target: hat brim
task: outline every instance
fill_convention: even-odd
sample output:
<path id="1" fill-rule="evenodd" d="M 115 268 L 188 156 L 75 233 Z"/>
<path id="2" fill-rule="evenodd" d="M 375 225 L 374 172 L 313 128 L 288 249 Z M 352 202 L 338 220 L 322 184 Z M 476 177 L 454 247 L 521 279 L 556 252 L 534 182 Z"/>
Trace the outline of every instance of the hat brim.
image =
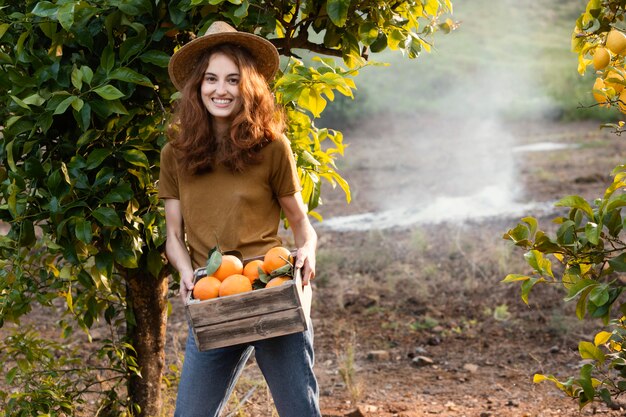
<path id="1" fill-rule="evenodd" d="M 258 71 L 269 81 L 274 77 L 279 65 L 279 56 L 276 47 L 269 41 L 259 36 L 250 33 L 242 32 L 226 32 L 222 33 L 216 33 L 199 37 L 182 46 L 171 58 L 168 67 L 168 72 L 173 83 L 178 90 L 182 90 L 195 66 L 203 52 L 215 46 L 226 43 L 236 45 L 246 49 L 254 58 L 257 64 Z"/>

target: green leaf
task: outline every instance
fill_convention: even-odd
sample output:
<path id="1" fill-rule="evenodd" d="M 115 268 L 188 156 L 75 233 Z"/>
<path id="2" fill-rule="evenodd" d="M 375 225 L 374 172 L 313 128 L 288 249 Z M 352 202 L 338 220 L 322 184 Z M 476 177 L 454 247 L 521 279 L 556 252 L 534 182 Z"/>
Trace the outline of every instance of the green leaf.
<path id="1" fill-rule="evenodd" d="M 382 52 L 387 46 L 387 36 L 386 34 L 381 32 L 377 38 L 370 46 L 370 50 L 374 53 Z"/>
<path id="2" fill-rule="evenodd" d="M 70 96 L 66 98 L 65 98 L 56 108 L 53 114 L 56 115 L 65 113 L 65 112 L 69 106 L 74 104 L 73 103 L 79 98 L 75 96 Z"/>
<path id="3" fill-rule="evenodd" d="M 10 26 L 10 24 L 6 23 L 2 24 L 0 24 L 0 39 L 2 39 L 2 38 L 9 28 Z"/>
<path id="4" fill-rule="evenodd" d="M 146 14 L 151 12 L 152 8 L 151 2 L 146 0 L 127 0 L 116 2 L 120 10 L 124 13 L 130 16 L 137 16 L 142 14 Z"/>
<path id="5" fill-rule="evenodd" d="M 31 12 L 33 15 L 41 17 L 50 17 L 54 16 L 59 8 L 60 7 L 48 1 L 39 1 L 36 5 Z"/>
<path id="6" fill-rule="evenodd" d="M 606 207 L 606 212 L 609 212 L 614 210 L 618 208 L 626 206 L 626 194 L 620 194 L 616 197 L 611 197 Z"/>
<path id="7" fill-rule="evenodd" d="M 368 46 L 375 42 L 378 38 L 379 33 L 377 25 L 374 22 L 368 21 L 359 26 L 358 32 L 359 34 L 359 38 L 363 44 Z"/>
<path id="8" fill-rule="evenodd" d="M 590 243 L 594 245 L 598 245 L 602 229 L 602 227 L 597 224 L 592 222 L 588 222 L 585 226 L 585 235 Z"/>
<path id="9" fill-rule="evenodd" d="M 119 52 L 120 58 L 123 63 L 127 62 L 136 55 L 141 52 L 145 45 L 145 38 L 142 36 L 138 36 L 129 38 L 120 45 Z"/>
<path id="10" fill-rule="evenodd" d="M 583 198 L 577 195 L 572 195 L 564 198 L 555 203 L 555 206 L 560 207 L 564 207 L 577 208 L 583 211 L 587 216 L 590 220 L 594 221 L 594 214 L 592 209 L 588 202 Z"/>
<path id="11" fill-rule="evenodd" d="M 119 217 L 114 209 L 107 207 L 100 207 L 92 212 L 93 217 L 103 226 L 108 227 L 121 227 L 122 223 Z"/>
<path id="12" fill-rule="evenodd" d="M 98 131 L 94 129 L 90 129 L 90 130 L 85 131 L 78 139 L 76 143 L 77 147 L 81 147 L 86 144 L 88 144 L 94 141 L 98 138 L 100 137 L 101 132 Z"/>
<path id="13" fill-rule="evenodd" d="M 80 127 L 81 131 L 87 131 L 90 125 L 91 119 L 91 107 L 89 103 L 85 103 L 80 98 L 79 101 L 73 104 L 74 109 L 80 107 L 76 116 L 75 117 Z"/>
<path id="14" fill-rule="evenodd" d="M 551 268 L 551 263 L 549 259 L 545 258 L 543 254 L 536 250 L 532 250 L 523 255 L 530 266 L 538 273 L 542 275 L 547 275 L 554 278 Z"/>
<path id="15" fill-rule="evenodd" d="M 139 59 L 143 62 L 148 63 L 164 68 L 167 68 L 170 59 L 170 55 L 162 51 L 154 50 L 150 50 L 140 55 Z"/>
<path id="16" fill-rule="evenodd" d="M 599 285 L 593 288 L 589 294 L 589 300 L 595 305 L 599 307 L 605 305 L 609 300 L 609 289 L 607 284 L 602 284 L 604 285 Z"/>
<path id="17" fill-rule="evenodd" d="M 58 20 L 61 25 L 66 31 L 70 31 L 71 28 L 74 23 L 74 14 L 75 6 L 76 2 L 70 1 L 60 6 L 57 14 Z"/>
<path id="18" fill-rule="evenodd" d="M 626 272 L 626 252 L 622 253 L 616 257 L 608 260 L 609 265 L 616 271 L 619 272 Z"/>
<path id="19" fill-rule="evenodd" d="M 105 276 L 110 276 L 112 272 L 114 262 L 112 253 L 107 251 L 100 251 L 95 257 L 96 268 Z"/>
<path id="20" fill-rule="evenodd" d="M 536 218 L 529 216 L 522 218 L 521 220 L 528 225 L 529 233 L 529 237 L 534 237 L 537 231 L 538 227 L 538 222 Z"/>
<path id="21" fill-rule="evenodd" d="M 88 84 L 90 86 L 93 79 L 93 75 L 94 75 L 93 71 L 89 66 L 83 65 L 80 69 L 83 75 L 82 76 L 82 80 Z"/>
<path id="22" fill-rule="evenodd" d="M 113 250 L 113 255 L 116 263 L 118 263 L 124 267 L 133 269 L 138 267 L 137 257 L 133 251 L 127 247 L 116 244 Z"/>
<path id="23" fill-rule="evenodd" d="M 145 168 L 149 168 L 149 163 L 148 159 L 145 154 L 141 151 L 136 149 L 132 149 L 123 152 L 123 156 L 125 160 L 131 164 Z"/>
<path id="24" fill-rule="evenodd" d="M 558 229 L 556 234 L 557 236 L 557 242 L 563 245 L 572 245 L 576 239 L 576 235 L 575 222 L 571 220 L 566 220 L 568 221 L 564 221 Z"/>
<path id="25" fill-rule="evenodd" d="M 111 155 L 112 151 L 110 148 L 99 148 L 101 149 L 96 149 L 91 152 L 87 158 L 87 163 L 85 167 L 86 170 L 91 170 L 98 167 L 105 159 Z"/>
<path id="26" fill-rule="evenodd" d="M 569 290 L 567 295 L 564 301 L 568 302 L 579 296 L 583 291 L 587 290 L 592 291 L 590 290 L 599 285 L 596 280 L 588 279 L 583 279 L 574 284 Z"/>
<path id="27" fill-rule="evenodd" d="M 71 74 L 71 81 L 73 86 L 79 90 L 82 88 L 82 84 L 83 84 L 82 80 L 84 75 L 83 72 L 76 67 L 74 67 Z"/>
<path id="28" fill-rule="evenodd" d="M 229 0 L 231 3 L 236 4 L 241 4 L 236 8 L 234 12 L 234 16 L 239 19 L 241 19 L 245 18 L 248 14 L 249 4 L 248 0 Z"/>
<path id="29" fill-rule="evenodd" d="M 106 100 L 115 100 L 119 98 L 124 97 L 124 94 L 115 87 L 111 85 L 105 85 L 94 89 L 94 92 Z"/>
<path id="30" fill-rule="evenodd" d="M 19 239 L 19 244 L 22 246 L 31 246 L 35 243 L 36 239 L 35 231 L 33 222 L 29 220 L 23 220 L 21 223 L 21 227 Z"/>
<path id="31" fill-rule="evenodd" d="M 508 239 L 514 242 L 518 246 L 527 247 L 531 246 L 532 242 L 530 242 L 529 238 L 530 236 L 528 228 L 524 224 L 519 224 L 513 228 L 507 231 L 503 236 L 504 239 Z"/>
<path id="32" fill-rule="evenodd" d="M 147 268 L 151 275 L 155 277 L 155 278 L 159 278 L 164 265 L 163 259 L 160 251 L 153 249 L 148 253 L 147 260 Z"/>
<path id="33" fill-rule="evenodd" d="M 578 348 L 581 358 L 586 359 L 591 359 L 595 360 L 601 364 L 605 362 L 605 355 L 602 350 L 590 342 L 584 341 L 580 341 Z"/>
<path id="34" fill-rule="evenodd" d="M 269 272 L 270 277 L 275 277 L 284 275 L 288 275 L 293 276 L 293 265 L 289 264 L 287 264 L 274 270 Z"/>
<path id="35" fill-rule="evenodd" d="M 530 277 L 526 275 L 514 274 L 509 274 L 500 282 L 505 283 L 507 283 L 519 281 L 525 281 L 530 279 Z"/>
<path id="36" fill-rule="evenodd" d="M 263 272 L 259 274 L 259 281 L 263 283 L 263 284 L 267 284 L 271 278 L 272 277 L 268 274 L 264 272 Z"/>
<path id="37" fill-rule="evenodd" d="M 153 87 L 153 85 L 149 78 L 129 68 L 125 67 L 117 68 L 109 74 L 109 79 L 113 79 L 149 87 Z"/>
<path id="38" fill-rule="evenodd" d="M 121 203 L 129 201 L 134 195 L 133 191 L 130 185 L 125 183 L 120 185 L 105 195 L 101 201 L 102 204 Z"/>
<path id="39" fill-rule="evenodd" d="M 528 280 L 524 281 L 521 286 L 521 297 L 524 302 L 528 305 L 529 300 L 528 302 L 530 292 L 533 287 L 538 283 L 543 282 L 545 282 L 545 279 L 540 277 L 533 277 Z"/>
<path id="40" fill-rule="evenodd" d="M 13 95 L 10 95 L 13 101 L 21 107 L 25 109 L 30 110 L 30 108 L 24 101 L 17 97 Z"/>
<path id="41" fill-rule="evenodd" d="M 589 287 L 582 289 L 584 290 L 580 293 L 580 297 L 576 305 L 576 315 L 579 320 L 583 319 L 586 313 L 587 309 L 587 299 L 590 292 L 593 288 L 592 286 L 587 286 Z"/>
<path id="42" fill-rule="evenodd" d="M 28 105 L 40 106 L 44 104 L 46 100 L 37 93 L 35 93 L 23 99 L 23 103 L 27 104 Z"/>
<path id="43" fill-rule="evenodd" d="M 578 398 L 585 403 L 592 401 L 595 395 L 595 390 L 591 378 L 591 374 L 593 367 L 591 364 L 586 364 L 581 368 L 580 375 L 581 376 L 578 380 L 578 382 L 582 387 L 587 401 L 583 400 L 582 395 Z"/>
<path id="44" fill-rule="evenodd" d="M 115 64 L 115 55 L 112 46 L 108 45 L 104 50 L 100 58 L 100 65 L 106 73 L 109 73 L 113 68 Z"/>
<path id="45" fill-rule="evenodd" d="M 87 244 L 91 243 L 92 239 L 92 227 L 91 222 L 83 218 L 79 218 L 76 222 L 75 229 L 75 234 L 78 239 L 83 242 Z"/>
<path id="46" fill-rule="evenodd" d="M 209 255 L 207 261 L 205 269 L 207 276 L 210 276 L 215 273 L 220 266 L 222 261 L 222 252 L 218 249 L 214 248 Z"/>
<path id="47" fill-rule="evenodd" d="M 328 0 L 326 4 L 326 9 L 329 17 L 334 25 L 341 27 L 345 25 L 348 15 L 349 8 L 350 4 L 350 0 Z"/>

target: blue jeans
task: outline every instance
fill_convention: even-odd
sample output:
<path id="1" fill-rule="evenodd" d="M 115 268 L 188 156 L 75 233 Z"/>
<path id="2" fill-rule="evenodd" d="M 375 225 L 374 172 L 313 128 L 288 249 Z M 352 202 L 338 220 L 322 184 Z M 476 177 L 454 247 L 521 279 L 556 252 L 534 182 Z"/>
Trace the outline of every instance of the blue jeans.
<path id="1" fill-rule="evenodd" d="M 225 406 L 248 359 L 254 350 L 257 363 L 270 389 L 275 405 L 280 417 L 321 417 L 319 406 L 319 392 L 316 378 L 313 372 L 314 359 L 312 327 L 310 321 L 308 331 L 222 348 L 213 349 L 202 352 L 198 350 L 191 330 L 187 339 L 184 364 L 178 390 L 175 417 L 218 417 Z"/>

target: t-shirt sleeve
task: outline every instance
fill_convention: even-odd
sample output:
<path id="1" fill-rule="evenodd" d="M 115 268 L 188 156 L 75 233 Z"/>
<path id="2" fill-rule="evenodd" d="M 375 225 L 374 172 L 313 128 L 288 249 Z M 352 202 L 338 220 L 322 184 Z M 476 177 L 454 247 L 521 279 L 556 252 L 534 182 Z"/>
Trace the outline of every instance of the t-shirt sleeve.
<path id="1" fill-rule="evenodd" d="M 173 148 L 168 144 L 166 144 L 161 151 L 160 162 L 160 170 L 158 188 L 158 195 L 160 199 L 180 199 L 178 183 L 177 164 Z"/>
<path id="2" fill-rule="evenodd" d="M 273 160 L 273 169 L 271 179 L 272 187 L 277 197 L 282 197 L 294 194 L 302 189 L 299 178 L 295 160 L 288 139 L 282 135 L 280 138 L 276 139 L 272 145 L 276 148 Z"/>

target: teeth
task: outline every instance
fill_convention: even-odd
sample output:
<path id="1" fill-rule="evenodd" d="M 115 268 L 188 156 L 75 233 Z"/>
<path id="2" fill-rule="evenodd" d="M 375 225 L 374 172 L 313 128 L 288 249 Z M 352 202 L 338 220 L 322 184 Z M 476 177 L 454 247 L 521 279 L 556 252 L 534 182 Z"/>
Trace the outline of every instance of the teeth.
<path id="1" fill-rule="evenodd" d="M 231 100 L 227 99 L 213 99 L 213 101 L 217 104 L 226 104 L 230 103 Z"/>

